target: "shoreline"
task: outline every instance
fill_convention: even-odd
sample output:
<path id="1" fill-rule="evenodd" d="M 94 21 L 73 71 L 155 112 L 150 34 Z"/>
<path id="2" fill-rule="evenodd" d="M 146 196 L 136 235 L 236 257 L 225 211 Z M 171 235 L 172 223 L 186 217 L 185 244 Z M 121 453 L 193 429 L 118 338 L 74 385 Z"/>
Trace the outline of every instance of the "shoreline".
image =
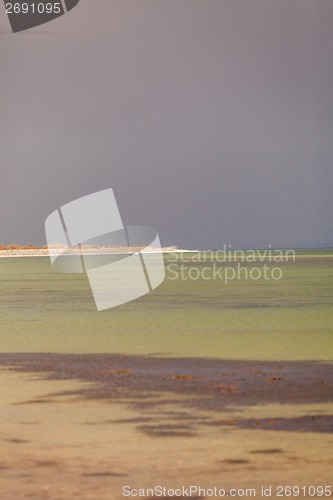
<path id="1" fill-rule="evenodd" d="M 208 252 L 213 255 L 224 250 L 198 250 L 180 249 L 173 247 L 167 247 L 157 248 L 149 247 L 104 247 L 94 248 L 84 247 L 67 249 L 58 247 L 52 248 L 36 248 L 10 249 L 0 250 L 0 258 L 50 257 L 85 255 L 98 256 L 128 254 L 138 253 L 138 252 L 150 254 L 167 254 L 180 253 L 201 254 L 205 257 Z M 333 251 L 328 253 L 324 248 L 320 254 L 320 249 L 313 249 L 313 253 L 308 250 L 295 250 L 295 258 L 333 258 Z M 269 255 L 260 255 L 260 261 L 270 260 Z M 232 262 L 242 261 L 242 257 L 236 255 L 233 257 Z M 245 257 L 248 252 L 253 252 L 253 250 L 243 250 Z M 230 261 L 230 257 L 227 252 L 226 261 Z M 240 250 L 232 250 L 236 252 Z"/>
<path id="2" fill-rule="evenodd" d="M 99 251 L 74 250 L 73 252 L 68 251 L 65 253 L 53 251 L 50 254 L 49 250 L 0 250 L 0 259 L 36 257 L 56 257 L 65 256 L 88 255 L 96 256 L 97 255 L 103 256 L 108 255 L 124 255 L 138 253 L 138 250 L 127 250 L 127 251 L 111 250 L 107 251 L 106 249 Z M 161 254 L 165 255 L 175 253 L 184 254 L 182 253 L 199 254 L 204 254 L 208 252 L 216 253 L 220 250 L 189 250 L 161 248 L 162 249 L 146 249 L 140 252 L 145 254 Z M 333 259 L 333 254 L 317 253 L 311 253 L 306 252 L 302 253 L 296 253 L 295 259 Z M 231 261 L 226 260 L 226 262 L 240 262 L 245 261 L 240 257 L 236 257 Z M 261 257 L 260 262 L 270 261 L 269 256 Z"/>
<path id="3" fill-rule="evenodd" d="M 122 248 L 112 247 L 108 248 L 106 247 L 99 249 L 90 249 L 86 248 L 69 250 L 55 249 L 34 249 L 0 250 L 0 258 L 41 257 L 50 257 L 84 255 L 112 255 L 136 253 L 139 252 L 137 248 L 126 247 Z M 177 249 L 170 247 L 164 247 L 160 249 L 149 247 L 147 247 L 140 251 L 142 253 L 156 254 L 173 253 L 188 253 L 199 252 L 196 250 L 189 250 Z"/>

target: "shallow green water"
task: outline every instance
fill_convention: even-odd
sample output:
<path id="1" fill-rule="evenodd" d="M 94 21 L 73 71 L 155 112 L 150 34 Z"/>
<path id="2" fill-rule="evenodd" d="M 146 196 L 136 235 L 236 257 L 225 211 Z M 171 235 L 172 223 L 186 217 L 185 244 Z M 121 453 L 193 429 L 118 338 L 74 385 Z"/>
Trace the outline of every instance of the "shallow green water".
<path id="1" fill-rule="evenodd" d="M 83 275 L 67 275 L 53 272 L 48 257 L 0 259 L 0 348 L 2 352 L 46 352 L 156 354 L 169 356 L 212 357 L 233 359 L 288 360 L 333 360 L 333 255 L 328 252 L 297 255 L 295 262 L 273 263 L 282 270 L 282 279 L 245 279 L 244 269 L 238 279 L 230 280 L 226 285 L 223 272 L 214 276 L 213 269 L 228 267 L 237 272 L 237 262 L 225 263 L 203 258 L 199 263 L 197 254 L 185 254 L 183 278 L 174 279 L 176 274 L 180 274 L 182 262 L 173 255 L 166 255 L 167 277 L 163 284 L 151 293 L 133 302 L 100 312 L 96 311 L 88 281 Z M 262 267 L 263 263 L 241 263 L 242 268 Z M 193 278 L 199 275 L 199 279 L 188 279 L 190 273 Z"/>

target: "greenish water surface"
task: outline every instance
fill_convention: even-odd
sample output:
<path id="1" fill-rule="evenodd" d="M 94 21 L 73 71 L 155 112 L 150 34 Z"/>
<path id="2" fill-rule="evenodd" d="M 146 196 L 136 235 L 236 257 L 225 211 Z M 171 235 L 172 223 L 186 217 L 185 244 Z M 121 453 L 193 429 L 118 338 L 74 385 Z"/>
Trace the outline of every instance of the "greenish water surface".
<path id="1" fill-rule="evenodd" d="M 295 261 L 267 263 L 270 267 L 277 267 L 283 272 L 280 279 L 266 279 L 261 275 L 257 280 L 258 272 L 253 272 L 254 279 L 245 279 L 246 267 L 248 274 L 253 267 L 263 268 L 264 262 L 220 262 L 213 257 L 201 258 L 197 253 L 165 254 L 167 276 L 162 285 L 150 293 L 134 301 L 112 309 L 97 312 L 87 278 L 83 275 L 61 274 L 53 271 L 48 257 L 12 258 L 0 258 L 0 352 L 116 353 L 184 357 L 206 357 L 230 359 L 287 360 L 333 360 L 333 255 L 331 251 L 297 252 Z M 235 271 L 236 277 L 225 283 L 225 266 Z M 237 280 L 237 268 L 240 263 L 243 270 Z"/>

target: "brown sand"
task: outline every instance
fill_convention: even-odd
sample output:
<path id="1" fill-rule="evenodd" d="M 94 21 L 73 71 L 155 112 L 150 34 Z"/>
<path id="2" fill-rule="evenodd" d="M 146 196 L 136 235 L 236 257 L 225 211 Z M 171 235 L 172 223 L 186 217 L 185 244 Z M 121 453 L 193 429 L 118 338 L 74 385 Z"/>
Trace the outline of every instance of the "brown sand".
<path id="1" fill-rule="evenodd" d="M 333 460 L 332 446 L 333 418 L 333 370 L 330 364 L 297 362 L 293 363 L 245 362 L 197 359 L 174 359 L 111 355 L 3 354 L 0 358 L 1 372 L 0 434 L 1 444 L 0 470 L 1 500 L 41 499 L 64 500 L 75 498 L 94 500 L 123 498 L 122 487 L 143 488 L 164 485 L 170 488 L 193 484 L 204 487 L 237 488 L 255 488 L 260 498 L 261 485 L 330 485 Z"/>

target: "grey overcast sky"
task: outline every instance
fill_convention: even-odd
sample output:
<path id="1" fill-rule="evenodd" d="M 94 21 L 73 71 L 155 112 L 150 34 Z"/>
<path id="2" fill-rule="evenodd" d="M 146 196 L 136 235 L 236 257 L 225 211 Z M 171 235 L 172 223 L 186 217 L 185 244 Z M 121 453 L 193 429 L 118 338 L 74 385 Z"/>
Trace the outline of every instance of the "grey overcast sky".
<path id="1" fill-rule="evenodd" d="M 12 35 L 2 2 L 0 6 L 0 243 L 45 243 L 44 220 L 54 209 L 78 197 L 109 187 L 114 189 L 124 223 L 150 225 L 157 229 L 163 244 L 189 248 L 216 249 L 229 244 L 234 248 L 328 247 L 333 244 L 333 0 L 81 0 L 73 10 L 52 22 L 25 32 Z"/>

